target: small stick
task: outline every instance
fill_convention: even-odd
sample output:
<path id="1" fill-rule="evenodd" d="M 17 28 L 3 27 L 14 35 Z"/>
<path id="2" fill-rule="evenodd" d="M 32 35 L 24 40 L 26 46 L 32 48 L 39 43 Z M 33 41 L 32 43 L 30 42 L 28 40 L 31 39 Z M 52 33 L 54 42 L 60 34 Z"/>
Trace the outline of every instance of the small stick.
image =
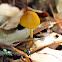
<path id="1" fill-rule="evenodd" d="M 22 43 L 27 42 L 34 41 L 34 39 L 27 39 L 19 41 L 13 43 L 13 44 Z"/>
<path id="2" fill-rule="evenodd" d="M 26 42 L 35 41 L 40 39 L 42 38 L 34 38 L 30 39 L 27 39 L 18 41 L 13 43 L 13 44 L 22 43 Z"/>
<path id="3" fill-rule="evenodd" d="M 14 50 L 22 54 L 24 54 L 27 60 L 27 62 L 31 62 L 27 54 L 22 51 L 17 49 L 18 48 L 14 48 L 13 46 L 11 46 Z"/>

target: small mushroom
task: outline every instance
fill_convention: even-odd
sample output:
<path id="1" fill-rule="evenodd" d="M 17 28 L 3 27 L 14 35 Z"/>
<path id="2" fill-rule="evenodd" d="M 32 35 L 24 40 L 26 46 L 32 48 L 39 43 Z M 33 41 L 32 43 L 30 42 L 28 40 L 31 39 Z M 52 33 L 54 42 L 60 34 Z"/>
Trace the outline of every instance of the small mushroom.
<path id="1" fill-rule="evenodd" d="M 30 29 L 30 38 L 33 38 L 33 29 L 38 27 L 40 23 L 40 19 L 36 13 L 32 11 L 28 11 L 26 12 L 22 15 L 22 16 L 20 20 L 20 23 L 22 26 Z M 32 43 L 32 41 L 28 43 L 29 45 L 30 47 Z"/>

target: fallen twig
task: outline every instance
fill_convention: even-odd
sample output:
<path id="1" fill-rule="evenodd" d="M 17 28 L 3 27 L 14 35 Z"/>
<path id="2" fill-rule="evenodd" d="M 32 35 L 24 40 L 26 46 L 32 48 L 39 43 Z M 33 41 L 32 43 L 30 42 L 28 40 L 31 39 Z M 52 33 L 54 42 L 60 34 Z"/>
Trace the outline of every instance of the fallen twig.
<path id="1" fill-rule="evenodd" d="M 33 41 L 40 39 L 41 38 L 34 38 L 30 39 L 26 39 L 15 42 L 12 44 L 23 43 Z"/>
<path id="2" fill-rule="evenodd" d="M 32 41 L 34 41 L 34 39 L 23 39 L 25 40 L 21 40 L 13 43 L 13 44 L 22 43 Z"/>
<path id="3" fill-rule="evenodd" d="M 24 54 L 27 60 L 27 62 L 31 62 L 29 58 L 26 53 L 22 52 L 24 51 L 18 50 L 19 49 L 12 47 L 14 46 L 11 46 L 13 49 L 22 54 Z"/>

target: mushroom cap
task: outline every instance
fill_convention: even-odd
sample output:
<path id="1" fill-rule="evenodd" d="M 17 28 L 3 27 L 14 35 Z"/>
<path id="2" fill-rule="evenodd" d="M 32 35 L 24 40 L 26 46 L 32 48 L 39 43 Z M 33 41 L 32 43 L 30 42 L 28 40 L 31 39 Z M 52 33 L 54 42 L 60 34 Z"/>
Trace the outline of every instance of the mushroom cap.
<path id="1" fill-rule="evenodd" d="M 26 12 L 22 15 L 22 16 L 20 20 L 20 24 L 24 27 L 31 29 L 33 29 L 39 26 L 40 22 L 40 19 L 36 13 L 32 11 L 28 11 Z"/>

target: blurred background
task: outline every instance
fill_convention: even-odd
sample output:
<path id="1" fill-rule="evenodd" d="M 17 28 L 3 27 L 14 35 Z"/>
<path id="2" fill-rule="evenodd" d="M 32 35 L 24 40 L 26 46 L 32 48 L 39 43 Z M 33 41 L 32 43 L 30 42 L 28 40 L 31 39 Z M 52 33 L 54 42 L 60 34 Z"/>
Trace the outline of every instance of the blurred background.
<path id="1" fill-rule="evenodd" d="M 16 6 L 20 8 L 27 6 L 25 5 L 28 4 L 28 6 L 29 6 L 36 9 L 43 10 L 47 10 L 48 6 L 48 3 L 52 4 L 54 7 L 55 1 L 56 0 L 0 0 L 0 3 L 8 3 Z M 27 1 L 27 2 L 26 3 L 26 1 Z"/>
<path id="2" fill-rule="evenodd" d="M 57 0 L 0 0 L 0 3 L 9 3 L 12 7 L 13 5 L 19 8 L 20 9 L 24 8 L 25 6 L 26 8 L 26 5 L 30 6 L 32 8 L 44 11 L 46 11 L 52 16 L 49 6 L 49 2 L 50 3 L 55 11 L 56 11 L 56 3 L 59 1 Z"/>

